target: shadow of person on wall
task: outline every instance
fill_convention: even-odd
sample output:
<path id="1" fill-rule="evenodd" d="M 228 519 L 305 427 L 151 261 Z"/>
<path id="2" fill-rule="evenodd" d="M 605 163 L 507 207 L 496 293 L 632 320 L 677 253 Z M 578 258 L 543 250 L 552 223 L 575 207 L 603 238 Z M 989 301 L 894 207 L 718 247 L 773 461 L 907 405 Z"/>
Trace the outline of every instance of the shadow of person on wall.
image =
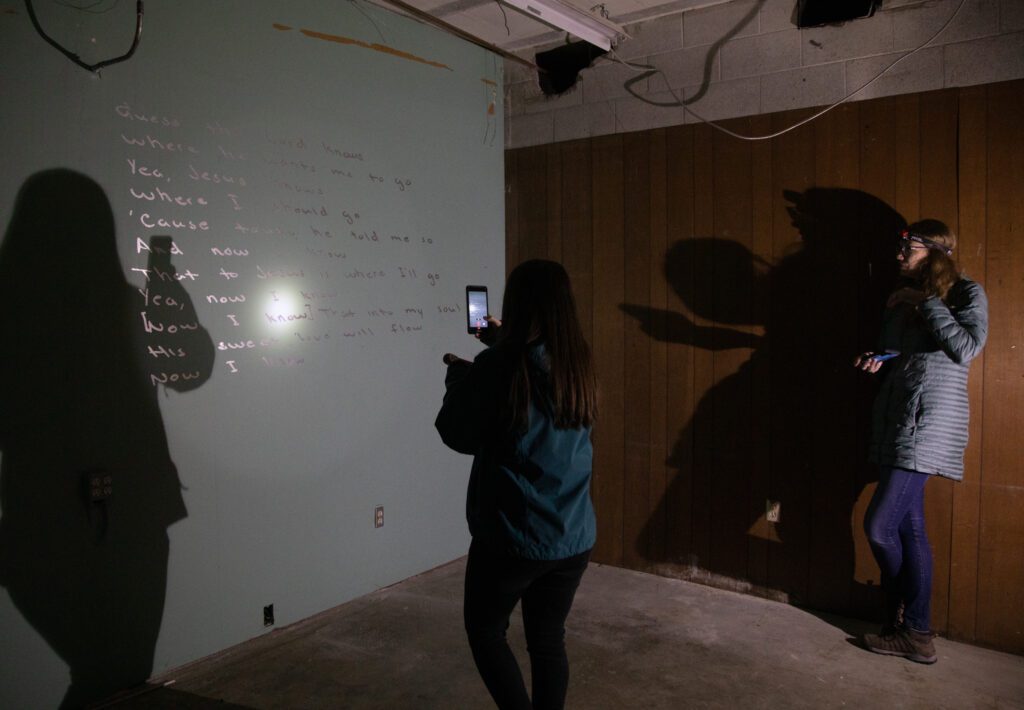
<path id="1" fill-rule="evenodd" d="M 20 189 L 0 251 L 0 440 L 0 585 L 6 588 L 15 606 L 70 668 L 70 683 L 61 706 L 75 709 L 149 677 L 164 605 L 168 554 L 167 527 L 187 516 L 177 472 L 171 457 L 151 375 L 165 365 L 149 352 L 154 334 L 146 332 L 139 314 L 146 310 L 144 293 L 128 284 L 119 262 L 112 209 L 101 187 L 90 178 L 70 170 L 54 169 L 32 175 Z M 164 343 L 185 352 L 192 388 L 207 380 L 212 369 L 213 347 L 207 332 L 198 326 L 186 332 L 189 345 Z M 173 300 L 181 321 L 195 321 L 192 304 L 179 282 L 163 282 L 164 298 Z M 147 248 L 169 242 L 155 237 Z"/>
<path id="2" fill-rule="evenodd" d="M 906 221 L 893 209 L 872 195 L 852 189 L 813 188 L 783 194 L 801 240 L 772 265 L 737 242 L 712 237 L 677 241 L 666 255 L 665 276 L 690 313 L 669 312 L 631 303 L 621 306 L 652 339 L 716 352 L 714 369 L 721 363 L 729 372 L 702 395 L 666 463 L 674 470 L 664 495 L 635 542 L 637 551 L 656 572 L 847 614 L 875 616 L 882 610 L 877 587 L 855 581 L 854 531 L 862 489 L 876 477 L 866 462 L 868 419 L 876 383 L 851 367 L 853 357 L 873 345 L 885 297 L 896 276 L 895 237 Z M 781 502 L 778 523 L 767 520 L 766 502 Z"/>

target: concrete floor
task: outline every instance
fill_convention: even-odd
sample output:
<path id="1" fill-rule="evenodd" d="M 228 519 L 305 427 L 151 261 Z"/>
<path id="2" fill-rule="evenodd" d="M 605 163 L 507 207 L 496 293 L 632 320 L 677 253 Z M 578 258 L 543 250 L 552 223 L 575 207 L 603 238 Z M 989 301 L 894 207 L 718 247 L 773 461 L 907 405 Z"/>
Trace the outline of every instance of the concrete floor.
<path id="1" fill-rule="evenodd" d="M 812 614 L 786 605 L 680 581 L 593 564 L 584 577 L 568 627 L 567 640 L 572 671 L 567 707 L 578 709 L 649 708 L 811 708 L 866 707 L 905 708 L 1024 708 L 1024 658 L 937 638 L 938 663 L 928 666 L 865 652 L 851 638 L 869 628 L 857 621 Z M 460 624 L 464 558 L 182 669 L 158 680 L 174 683 L 120 703 L 115 708 L 237 708 L 468 709 L 493 707 L 475 670 Z M 520 620 L 515 616 L 509 636 L 526 674 L 528 667 Z"/>

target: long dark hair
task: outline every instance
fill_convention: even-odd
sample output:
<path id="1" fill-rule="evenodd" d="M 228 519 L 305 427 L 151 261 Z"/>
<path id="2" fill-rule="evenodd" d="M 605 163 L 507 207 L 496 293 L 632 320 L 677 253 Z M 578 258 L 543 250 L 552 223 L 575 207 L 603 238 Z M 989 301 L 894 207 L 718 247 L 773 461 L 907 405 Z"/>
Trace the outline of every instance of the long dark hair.
<path id="1" fill-rule="evenodd" d="M 543 389 L 546 401 L 537 402 L 542 408 L 549 408 L 556 428 L 567 429 L 593 425 L 597 410 L 597 388 L 590 350 L 582 334 L 569 277 L 562 264 L 547 260 L 528 260 L 516 266 L 509 275 L 504 292 L 500 335 L 495 347 L 505 350 L 515 360 L 509 399 L 512 426 L 521 431 L 526 429 L 531 398 L 537 395 L 537 383 L 531 380 L 530 343 L 543 342 L 549 367 L 546 378 L 548 386 Z"/>
<path id="2" fill-rule="evenodd" d="M 951 288 L 960 278 L 959 268 L 951 252 L 956 248 L 956 237 L 945 223 L 934 219 L 926 219 L 908 225 L 906 232 L 928 239 L 940 248 L 930 248 L 918 274 L 918 280 L 923 291 L 929 296 L 936 296 L 945 301 Z M 947 254 L 943 249 L 950 250 Z"/>

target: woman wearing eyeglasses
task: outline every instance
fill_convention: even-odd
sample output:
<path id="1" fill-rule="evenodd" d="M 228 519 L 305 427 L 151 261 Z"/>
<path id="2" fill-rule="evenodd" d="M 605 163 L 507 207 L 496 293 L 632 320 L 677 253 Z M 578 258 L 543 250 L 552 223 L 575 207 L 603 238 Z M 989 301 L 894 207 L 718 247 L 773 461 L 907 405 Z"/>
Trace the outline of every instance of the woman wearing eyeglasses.
<path id="1" fill-rule="evenodd" d="M 883 319 L 879 352 L 858 355 L 853 365 L 869 373 L 888 370 L 874 405 L 869 460 L 879 466 L 879 481 L 865 517 L 865 530 L 879 568 L 886 603 L 884 624 L 880 633 L 864 635 L 865 647 L 877 653 L 899 656 L 924 664 L 937 661 L 930 625 L 932 558 L 924 520 L 924 487 L 931 476 L 938 475 L 958 481 L 963 478 L 963 456 L 968 434 L 967 376 L 970 361 L 982 351 L 987 335 L 987 298 L 981 286 L 960 273 L 953 254 L 957 239 L 943 222 L 929 219 L 912 224 L 900 234 L 899 269 L 903 285 L 889 297 Z"/>

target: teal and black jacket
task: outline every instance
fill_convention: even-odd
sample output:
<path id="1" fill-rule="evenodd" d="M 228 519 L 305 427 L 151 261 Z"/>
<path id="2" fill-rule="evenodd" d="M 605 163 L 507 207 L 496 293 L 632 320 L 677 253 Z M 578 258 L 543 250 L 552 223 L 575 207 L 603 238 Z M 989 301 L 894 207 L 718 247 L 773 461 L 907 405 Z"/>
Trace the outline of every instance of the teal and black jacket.
<path id="1" fill-rule="evenodd" d="M 536 560 L 560 560 L 592 549 L 596 538 L 595 516 L 589 492 L 592 468 L 592 447 L 589 428 L 556 429 L 547 405 L 550 399 L 544 345 L 534 345 L 530 351 L 531 401 L 527 431 L 515 431 L 510 422 L 509 399 L 512 378 L 519 357 L 498 345 L 481 352 L 472 363 L 456 362 L 448 367 L 445 398 L 435 424 L 445 444 L 457 452 L 474 455 L 467 495 L 467 519 L 473 539 L 514 556 Z"/>
<path id="2" fill-rule="evenodd" d="M 962 277 L 951 289 L 946 301 L 933 296 L 916 307 L 903 303 L 888 309 L 884 316 L 879 349 L 901 354 L 883 366 L 888 370 L 874 406 L 870 460 L 875 463 L 959 480 L 963 479 L 963 458 L 968 436 L 968 401 L 967 384 L 969 364 L 983 349 L 988 331 L 987 299 L 981 285 Z"/>

